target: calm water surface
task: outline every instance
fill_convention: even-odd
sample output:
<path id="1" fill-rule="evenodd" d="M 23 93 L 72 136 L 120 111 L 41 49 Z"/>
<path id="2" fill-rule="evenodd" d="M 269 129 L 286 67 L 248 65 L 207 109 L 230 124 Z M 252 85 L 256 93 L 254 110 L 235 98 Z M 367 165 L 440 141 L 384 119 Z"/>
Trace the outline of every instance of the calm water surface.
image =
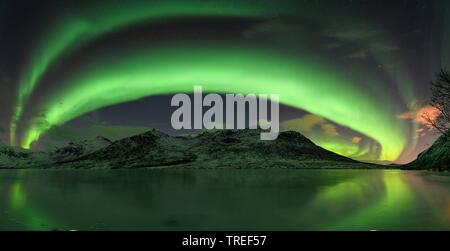
<path id="1" fill-rule="evenodd" d="M 450 176 L 415 171 L 345 170 L 164 170 L 69 171 L 65 170 L 0 170 L 0 230 L 450 230 Z"/>

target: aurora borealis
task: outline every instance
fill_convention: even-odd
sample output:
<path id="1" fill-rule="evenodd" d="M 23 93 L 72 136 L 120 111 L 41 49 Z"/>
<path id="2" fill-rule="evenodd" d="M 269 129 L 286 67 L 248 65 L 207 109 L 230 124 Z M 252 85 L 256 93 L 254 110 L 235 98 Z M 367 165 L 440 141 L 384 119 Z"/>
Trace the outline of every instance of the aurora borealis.
<path id="1" fill-rule="evenodd" d="M 136 1 L 124 5 L 120 4 L 100 4 L 92 3 L 87 6 L 80 5 L 80 13 L 74 12 L 73 15 L 56 17 L 54 23 L 50 23 L 48 27 L 43 31 L 45 35 L 39 38 L 30 58 L 29 66 L 25 67 L 24 74 L 20 84 L 16 108 L 11 123 L 11 137 L 13 142 L 15 135 L 15 128 L 22 115 L 24 104 L 49 66 L 63 54 L 79 46 L 85 42 L 112 30 L 137 22 L 153 18 L 211 15 L 242 16 L 255 16 L 264 14 L 264 9 L 269 10 L 269 7 L 263 6 L 263 9 L 257 8 L 251 8 L 248 3 L 240 3 L 237 8 L 232 3 L 225 1 L 221 3 L 217 3 L 205 1 L 198 1 L 194 4 L 187 1 L 156 1 L 150 4 L 144 1 Z M 104 15 L 98 16 L 96 12 L 100 9 Z"/>
<path id="2" fill-rule="evenodd" d="M 420 129 L 425 125 L 400 117 L 404 112 L 417 112 L 426 105 L 428 83 L 438 70 L 449 66 L 448 50 L 450 15 L 450 7 L 446 1 L 417 1 L 413 3 L 365 3 L 358 1 L 265 1 L 120 1 L 12 3 L 0 4 L 5 22 L 0 26 L 2 57 L 0 64 L 1 96 L 8 101 L 1 111 L 2 139 L 25 148 L 32 147 L 53 128 L 60 127 L 93 113 L 104 114 L 107 107 L 116 106 L 124 125 L 129 121 L 127 103 L 180 92 L 192 92 L 194 85 L 202 84 L 205 92 L 236 93 L 278 93 L 282 104 L 320 119 L 306 128 L 301 115 L 287 114 L 281 122 L 286 129 L 299 130 L 321 146 L 344 155 L 365 160 L 408 161 L 433 139 L 433 134 L 422 135 Z M 141 110 L 164 109 L 164 103 L 159 107 L 142 107 Z M 383 20 L 376 13 L 383 10 L 387 13 Z M 15 13 L 22 13 L 25 18 L 12 17 Z M 44 11 L 33 11 L 40 6 Z"/>
<path id="3" fill-rule="evenodd" d="M 386 151 L 383 156 L 387 159 L 396 158 L 405 144 L 397 135 L 401 135 L 401 129 L 394 124 L 387 130 L 371 127 L 375 122 L 380 120 L 390 122 L 381 114 L 374 116 L 377 112 L 376 102 L 368 103 L 369 97 L 365 97 L 362 91 L 358 93 L 356 86 L 352 86 L 353 95 L 347 95 L 347 88 L 343 88 L 348 82 L 337 79 L 332 76 L 322 76 L 307 64 L 302 65 L 297 63 L 286 64 L 286 58 L 280 59 L 249 53 L 249 49 L 240 51 L 235 48 L 231 50 L 223 50 L 219 48 L 205 49 L 188 48 L 185 44 L 181 50 L 173 49 L 161 49 L 145 54 L 141 52 L 129 59 L 120 58 L 119 63 L 110 67 L 106 65 L 105 72 L 96 69 L 91 73 L 70 85 L 69 89 L 64 89 L 52 100 L 45 106 L 47 111 L 45 119 L 49 125 L 61 124 L 75 117 L 107 105 L 136 99 L 151 95 L 178 92 L 189 92 L 192 85 L 198 82 L 203 83 L 205 91 L 224 92 L 232 90 L 239 93 L 280 93 L 282 103 L 301 108 L 330 119 L 346 126 L 354 128 L 372 136 L 380 142 Z M 48 128 L 39 125 L 30 128 L 25 135 L 22 145 L 26 147 Z M 356 102 L 365 102 L 368 107 L 363 110 L 351 111 L 346 107 L 351 107 Z M 333 96 L 338 93 L 349 98 L 344 102 L 336 102 Z M 107 98 L 92 102 L 98 97 L 101 97 L 104 92 L 110 93 Z M 123 90 L 123 78 L 127 79 L 129 88 Z M 389 143 L 393 137 L 400 146 Z M 152 88 L 148 88 L 148 82 L 153 83 Z M 273 82 L 278 82 L 277 86 L 269 85 Z M 277 68 L 273 67 L 273 62 L 277 62 Z M 327 93 L 326 88 L 334 91 Z M 296 85 L 300 82 L 306 83 L 303 85 Z M 363 99 L 354 99 L 362 95 Z M 321 94 L 321 99 L 314 98 Z M 323 83 L 324 86 L 312 83 Z M 338 109 L 341 105 L 345 109 Z M 373 123 L 366 123 L 373 119 Z M 169 72 L 177 72 L 176 75 Z M 63 100 L 62 104 L 58 103 Z"/>

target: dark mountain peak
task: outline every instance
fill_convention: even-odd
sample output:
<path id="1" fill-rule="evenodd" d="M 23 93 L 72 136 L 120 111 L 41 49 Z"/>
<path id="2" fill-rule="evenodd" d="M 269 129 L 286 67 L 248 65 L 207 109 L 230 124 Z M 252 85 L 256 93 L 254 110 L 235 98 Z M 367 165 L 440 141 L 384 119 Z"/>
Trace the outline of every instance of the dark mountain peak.
<path id="1" fill-rule="evenodd" d="M 113 142 L 106 138 L 101 136 L 97 136 L 97 137 L 91 140 L 85 140 L 78 142 L 70 142 L 65 146 L 58 148 L 50 153 L 50 157 L 57 162 L 62 162 L 74 160 L 98 150 L 108 146 Z"/>
<path id="2" fill-rule="evenodd" d="M 278 136 L 277 140 L 285 140 L 298 142 L 305 143 L 309 143 L 314 144 L 314 143 L 302 134 L 298 132 L 294 131 L 282 131 Z"/>
<path id="3" fill-rule="evenodd" d="M 227 143 L 237 143 L 241 142 L 242 139 L 247 138 L 259 138 L 262 131 L 258 130 L 237 130 L 227 129 L 219 130 L 221 129 L 217 130 L 213 130 L 205 131 L 200 134 L 198 134 L 195 138 L 200 140 L 200 141 L 211 144 L 212 143 L 222 143 L 220 142 Z"/>
<path id="4" fill-rule="evenodd" d="M 113 143 L 114 146 L 132 147 L 133 148 L 137 147 L 154 145 L 157 140 L 163 138 L 168 137 L 170 136 L 166 134 L 155 129 L 150 130 L 144 133 L 133 136 L 119 140 Z"/>
<path id="5" fill-rule="evenodd" d="M 335 154 L 315 145 L 314 143 L 298 132 L 292 131 L 281 132 L 276 140 L 268 141 L 259 139 L 263 130 L 217 130 L 204 132 L 193 138 L 190 150 L 197 155 L 199 160 L 209 161 L 214 160 L 226 160 L 224 165 L 228 165 L 235 160 L 239 160 L 245 163 L 259 163 L 263 166 L 270 166 L 270 163 L 277 162 L 281 165 L 295 166 L 294 162 L 329 161 L 356 162 L 348 158 Z"/>
<path id="6" fill-rule="evenodd" d="M 140 135 L 151 135 L 158 138 L 170 137 L 169 135 L 160 131 L 156 129 L 152 129 L 152 130 L 146 132 Z"/>
<path id="7" fill-rule="evenodd" d="M 138 156 L 145 156 L 150 152 L 157 148 L 158 141 L 162 139 L 169 138 L 170 136 L 162 132 L 153 129 L 144 133 L 136 135 L 126 138 L 118 140 L 113 142 L 107 146 L 80 158 L 80 160 L 92 159 L 100 161 L 107 160 L 115 160 L 119 163 L 124 160 Z"/>
<path id="8" fill-rule="evenodd" d="M 260 138 L 261 133 L 265 133 L 269 132 L 259 129 L 245 129 L 241 130 L 231 129 L 225 129 L 221 130 L 219 129 L 217 130 L 207 130 L 195 136 L 198 138 L 209 138 L 207 139 L 216 138 L 227 138 L 232 137 L 236 138 L 251 137 Z M 304 142 L 313 144 L 313 142 L 311 141 L 302 134 L 298 132 L 294 131 L 284 131 L 279 133 L 277 140 L 284 140 Z"/>

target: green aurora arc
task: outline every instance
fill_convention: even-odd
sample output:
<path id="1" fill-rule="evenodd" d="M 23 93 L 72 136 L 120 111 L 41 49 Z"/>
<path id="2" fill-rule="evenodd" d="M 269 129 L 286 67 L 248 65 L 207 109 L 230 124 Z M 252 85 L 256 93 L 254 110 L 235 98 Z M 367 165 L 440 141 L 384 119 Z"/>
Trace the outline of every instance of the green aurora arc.
<path id="1" fill-rule="evenodd" d="M 23 114 L 26 103 L 28 99 L 49 67 L 65 54 L 106 33 L 140 22 L 176 17 L 177 18 L 195 16 L 258 17 L 266 17 L 275 15 L 280 12 L 286 13 L 292 11 L 289 4 L 280 5 L 275 1 L 265 0 L 256 2 L 244 0 L 238 1 L 207 1 L 164 0 L 160 1 L 140 1 L 97 3 L 89 3 L 79 6 L 68 13 L 60 14 L 50 21 L 47 29 L 43 31 L 44 35 L 35 42 L 36 45 L 24 70 L 20 84 L 16 103 L 10 125 L 10 137 L 11 145 L 15 145 L 16 132 L 17 126 Z"/>
<path id="2" fill-rule="evenodd" d="M 358 84 L 323 65 L 318 65 L 306 60 L 253 48 L 220 45 L 197 47 L 186 44 L 141 50 L 136 50 L 129 53 L 92 60 L 83 65 L 83 70 L 63 83 L 34 110 L 34 114 L 43 114 L 25 123 L 21 146 L 28 149 L 41 135 L 54 126 L 61 125 L 77 117 L 100 108 L 159 94 L 168 94 L 178 92 L 193 92 L 193 85 L 203 85 L 204 92 L 239 93 L 279 93 L 281 103 L 302 109 L 359 132 L 377 141 L 381 146 L 381 154 L 378 159 L 395 161 L 404 149 L 407 141 L 405 133 L 405 122 L 395 119 L 392 109 L 393 105 L 388 101 L 380 102 L 368 93 Z"/>

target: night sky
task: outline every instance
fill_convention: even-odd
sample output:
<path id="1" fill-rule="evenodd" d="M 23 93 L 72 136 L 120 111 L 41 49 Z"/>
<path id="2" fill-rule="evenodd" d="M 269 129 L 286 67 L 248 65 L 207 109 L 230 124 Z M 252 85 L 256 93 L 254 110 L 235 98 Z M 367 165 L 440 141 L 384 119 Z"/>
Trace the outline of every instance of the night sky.
<path id="1" fill-rule="evenodd" d="M 235 93 L 278 93 L 282 104 L 280 115 L 282 129 L 299 131 L 324 148 L 359 160 L 409 162 L 437 138 L 420 117 L 426 112 L 432 115 L 434 110 L 427 106 L 430 82 L 441 68 L 450 69 L 450 1 L 247 1 L 187 1 L 1 1 L 0 5 L 0 133 L 4 144 L 36 149 L 47 149 L 70 140 L 86 139 L 100 135 L 116 139 L 154 128 L 173 133 L 170 124 L 171 111 L 170 100 L 173 93 L 193 91 L 193 86 L 201 84 L 206 92 Z"/>

